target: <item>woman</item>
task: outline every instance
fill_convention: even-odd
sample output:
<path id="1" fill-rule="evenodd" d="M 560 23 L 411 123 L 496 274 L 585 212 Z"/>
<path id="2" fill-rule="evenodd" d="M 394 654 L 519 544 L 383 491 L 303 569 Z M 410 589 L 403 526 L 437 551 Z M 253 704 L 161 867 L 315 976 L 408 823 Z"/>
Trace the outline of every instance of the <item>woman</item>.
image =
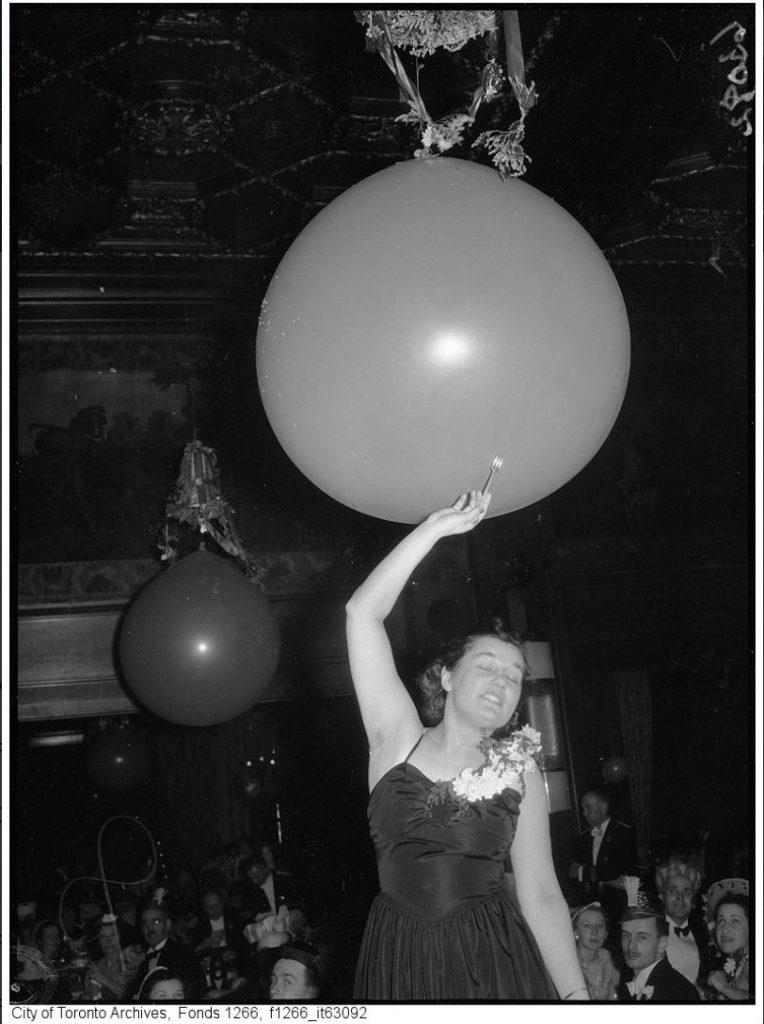
<path id="1" fill-rule="evenodd" d="M 533 749 L 532 731 L 517 732 L 501 746 L 492 746 L 490 736 L 507 725 L 518 703 L 526 667 L 521 649 L 511 636 L 491 630 L 474 634 L 425 672 L 425 686 L 434 682 L 443 708 L 439 722 L 424 731 L 416 708 L 398 675 L 384 623 L 413 570 L 439 539 L 471 531 L 485 516 L 491 498 L 475 491 L 462 495 L 452 507 L 433 513 L 384 558 L 347 604 L 347 635 L 351 672 L 369 745 L 370 827 L 376 850 L 381 890 L 371 909 L 359 957 L 354 994 L 359 1000 L 508 999 L 589 999 L 575 950 L 569 916 L 553 869 L 544 785 L 529 751 Z M 501 882 L 508 851 L 516 883 L 519 908 Z"/>
<path id="2" fill-rule="evenodd" d="M 70 1002 L 73 996 L 72 981 L 75 977 L 75 972 L 71 971 L 67 962 L 67 951 L 63 928 L 57 920 L 47 919 L 40 922 L 36 927 L 34 933 L 35 943 L 40 952 L 43 963 L 58 975 L 54 990 L 54 1001 L 58 1003 Z"/>
<path id="3" fill-rule="evenodd" d="M 90 999 L 95 1001 L 116 1002 L 122 998 L 129 983 L 136 974 L 145 955 L 138 945 L 123 945 L 120 922 L 111 915 L 104 915 L 97 938 L 103 956 L 88 966 L 87 990 Z"/>
<path id="4" fill-rule="evenodd" d="M 34 932 L 35 944 L 48 964 L 56 970 L 65 962 L 64 951 L 64 935 L 61 925 L 53 919 L 47 919 L 40 922 L 36 927 Z"/>
<path id="5" fill-rule="evenodd" d="M 608 921 L 606 913 L 599 902 L 593 902 L 574 911 L 571 918 L 579 961 L 591 999 L 598 1001 L 608 1001 L 617 999 L 616 991 L 620 978 L 619 970 L 615 967 L 610 952 L 603 947 L 608 935 Z"/>
<path id="6" fill-rule="evenodd" d="M 146 1002 L 183 1002 L 185 998 L 184 982 L 177 975 L 167 968 L 158 967 L 149 972 L 141 988 L 141 994 L 139 998 Z"/>
<path id="7" fill-rule="evenodd" d="M 719 899 L 714 912 L 714 939 L 720 954 L 720 966 L 709 974 L 706 984 L 712 992 L 711 998 L 720 1001 L 746 1001 L 751 1000 L 749 966 L 750 907 L 748 896 L 729 894 Z"/>

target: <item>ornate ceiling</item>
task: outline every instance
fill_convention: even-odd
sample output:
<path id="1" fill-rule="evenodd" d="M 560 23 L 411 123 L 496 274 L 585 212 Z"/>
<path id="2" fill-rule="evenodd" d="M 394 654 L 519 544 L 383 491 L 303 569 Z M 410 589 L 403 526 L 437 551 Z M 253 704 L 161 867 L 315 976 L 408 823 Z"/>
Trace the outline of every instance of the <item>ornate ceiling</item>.
<path id="1" fill-rule="evenodd" d="M 24 252 L 183 253 L 276 257 L 321 206 L 357 180 L 414 152 L 414 132 L 394 120 L 404 110 L 394 80 L 378 56 L 364 49 L 364 31 L 347 5 L 68 5 L 13 5 L 11 27 L 15 164 L 13 182 L 20 241 Z M 742 197 L 736 170 L 744 166 L 746 141 L 719 104 L 727 84 L 719 60 L 724 43 L 709 43 L 729 23 L 749 16 L 749 5 L 696 5 L 689 19 L 683 6 L 529 5 L 519 9 L 527 74 L 536 84 L 541 98 L 527 121 L 526 150 L 532 162 L 525 177 L 574 213 L 607 248 L 648 234 L 714 238 L 739 225 Z M 459 109 L 479 77 L 479 55 L 469 49 L 426 62 L 422 72 L 422 92 L 445 111 Z M 679 168 L 701 176 L 697 207 L 723 209 L 723 216 L 690 217 L 666 178 L 665 165 L 699 156 L 701 161 Z M 705 258 L 706 244 L 679 246 L 679 259 Z M 513 116 L 506 99 L 485 116 L 500 124 Z M 476 158 L 468 144 L 454 155 Z M 634 258 L 660 258 L 659 251 Z"/>

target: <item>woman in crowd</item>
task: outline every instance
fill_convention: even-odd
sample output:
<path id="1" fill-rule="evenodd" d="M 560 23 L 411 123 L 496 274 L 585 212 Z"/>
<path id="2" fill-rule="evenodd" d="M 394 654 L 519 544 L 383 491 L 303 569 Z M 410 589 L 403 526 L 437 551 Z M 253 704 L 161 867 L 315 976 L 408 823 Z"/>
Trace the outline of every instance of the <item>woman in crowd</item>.
<path id="1" fill-rule="evenodd" d="M 148 974 L 143 984 L 141 1000 L 147 1002 L 162 1002 L 166 1001 L 181 1002 L 185 1000 L 184 982 L 168 968 L 157 967 Z"/>
<path id="2" fill-rule="evenodd" d="M 58 969 L 65 961 L 65 955 L 64 934 L 61 926 L 56 920 L 48 919 L 39 922 L 34 932 L 35 943 L 45 961 L 54 969 Z"/>
<path id="3" fill-rule="evenodd" d="M 710 972 L 707 981 L 711 999 L 718 1001 L 749 1001 L 752 997 L 749 966 L 750 946 L 750 906 L 746 882 L 744 895 L 742 885 L 736 886 L 737 891 L 728 891 L 715 899 L 711 888 L 707 904 L 707 912 L 713 921 L 713 937 L 719 953 L 719 966 Z M 736 879 L 724 881 L 741 883 L 746 881 Z M 722 886 L 726 883 L 715 883 Z"/>
<path id="4" fill-rule="evenodd" d="M 123 940 L 120 920 L 110 915 L 104 915 L 98 935 L 98 943 L 103 955 L 88 967 L 87 990 L 91 999 L 115 1002 L 122 999 L 128 984 L 132 980 L 144 958 L 144 954 L 140 946 L 127 944 Z"/>
<path id="5" fill-rule="evenodd" d="M 498 742 L 491 737 L 507 726 L 519 702 L 526 665 L 518 640 L 494 624 L 469 634 L 429 667 L 421 681 L 434 725 L 423 730 L 417 710 L 397 672 L 384 622 L 414 569 L 440 539 L 471 531 L 485 516 L 491 498 L 476 491 L 461 496 L 453 506 L 431 514 L 380 563 L 347 604 L 347 635 L 351 672 L 369 745 L 369 821 L 376 852 L 381 891 L 374 901 L 365 930 L 357 968 L 354 997 L 361 1000 L 509 999 L 589 999 L 577 956 L 568 912 L 552 863 L 545 790 L 533 756 L 538 749 L 538 735 L 525 728 Z M 517 903 L 503 886 L 504 863 L 509 853 L 516 882 Z"/>
<path id="6" fill-rule="evenodd" d="M 603 947 L 608 935 L 608 926 L 607 915 L 599 902 L 593 902 L 574 911 L 571 918 L 579 961 L 591 999 L 597 1001 L 616 1000 L 616 988 L 620 979 L 619 971 L 615 966 L 610 952 Z"/>

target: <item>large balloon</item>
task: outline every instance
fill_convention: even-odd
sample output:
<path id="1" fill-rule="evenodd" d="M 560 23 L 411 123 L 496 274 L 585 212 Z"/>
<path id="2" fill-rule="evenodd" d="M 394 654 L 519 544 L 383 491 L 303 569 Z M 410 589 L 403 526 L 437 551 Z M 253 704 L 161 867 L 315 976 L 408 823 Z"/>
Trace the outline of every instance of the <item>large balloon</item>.
<path id="1" fill-rule="evenodd" d="M 146 585 L 129 608 L 120 631 L 119 653 L 122 670 L 130 690 L 143 705 L 165 720 L 184 725 L 203 726 L 232 720 L 253 705 L 268 685 L 278 664 L 280 648 L 279 627 L 264 595 L 233 562 L 201 549 L 183 558 Z"/>
<path id="2" fill-rule="evenodd" d="M 150 772 L 151 762 L 150 746 L 146 734 L 136 729 L 111 726 L 97 733 L 89 743 L 86 753 L 86 764 L 89 777 L 100 788 L 113 791 L 121 791 L 133 788 L 145 782 Z"/>
<path id="3" fill-rule="evenodd" d="M 610 267 L 589 234 L 554 201 L 520 180 L 502 181 L 496 171 L 468 161 L 439 157 L 399 163 L 368 178 L 338 197 L 303 229 L 278 266 L 263 303 L 257 339 L 257 372 L 265 411 L 280 443 L 297 467 L 328 495 L 357 510 L 396 522 L 415 522 L 469 488 L 482 487 L 494 455 L 503 456 L 504 468 L 494 479 L 491 516 L 526 506 L 554 491 L 584 467 L 606 439 L 622 405 L 629 369 L 629 328 L 622 296 Z"/>

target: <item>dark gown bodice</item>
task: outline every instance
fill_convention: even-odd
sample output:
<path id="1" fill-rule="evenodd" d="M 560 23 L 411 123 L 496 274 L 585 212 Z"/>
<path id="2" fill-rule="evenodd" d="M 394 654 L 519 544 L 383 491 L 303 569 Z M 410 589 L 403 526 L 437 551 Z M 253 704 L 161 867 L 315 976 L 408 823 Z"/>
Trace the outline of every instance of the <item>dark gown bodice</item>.
<path id="1" fill-rule="evenodd" d="M 427 801 L 434 784 L 418 768 L 405 761 L 383 774 L 370 795 L 368 811 L 371 837 L 375 847 L 381 891 L 371 907 L 359 956 L 353 997 L 360 1000 L 544 1000 L 557 998 L 532 934 L 502 879 L 521 807 L 521 795 L 512 789 L 472 804 L 463 816 L 453 802 L 438 803 L 429 810 Z"/>
<path id="2" fill-rule="evenodd" d="M 404 907 L 425 918 L 435 919 L 455 909 L 466 899 L 499 894 L 519 810 L 519 795 L 510 789 L 489 801 L 480 801 L 462 818 L 453 821 L 453 808 L 436 806 L 428 817 L 426 800 L 433 783 L 418 769 L 408 762 L 392 768 L 381 778 L 371 794 L 368 811 L 371 837 L 375 847 L 381 892 L 395 899 Z"/>

